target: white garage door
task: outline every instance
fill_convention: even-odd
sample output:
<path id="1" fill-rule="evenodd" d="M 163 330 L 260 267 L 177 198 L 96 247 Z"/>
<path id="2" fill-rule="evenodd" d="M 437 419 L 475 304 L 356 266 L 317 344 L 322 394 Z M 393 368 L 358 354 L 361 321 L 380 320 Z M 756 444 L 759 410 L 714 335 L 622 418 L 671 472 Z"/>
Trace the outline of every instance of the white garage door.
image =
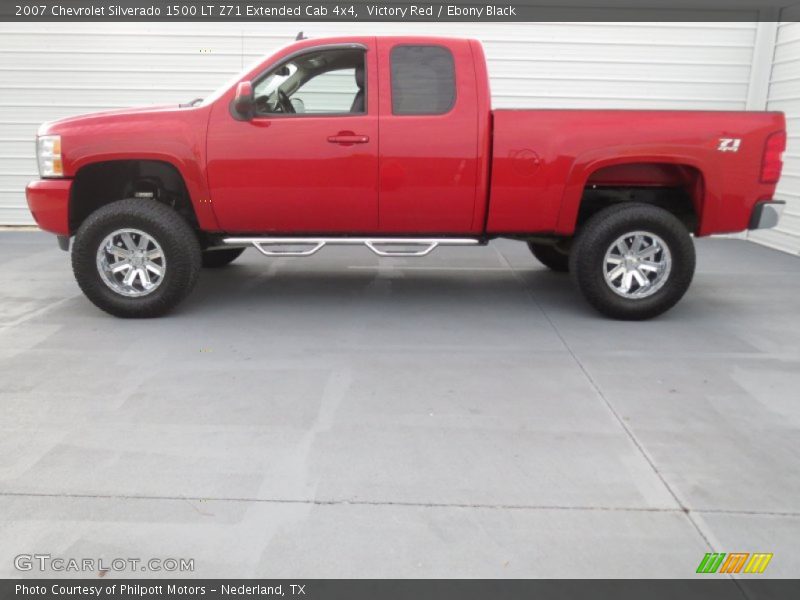
<path id="1" fill-rule="evenodd" d="M 33 140 L 38 125 L 44 121 L 92 111 L 153 103 L 178 103 L 207 94 L 243 66 L 294 38 L 299 28 L 312 37 L 334 34 L 427 34 L 477 37 L 486 44 L 495 107 L 723 109 L 746 109 L 757 27 L 753 22 L 732 23 L 472 23 L 444 24 L 342 23 L 292 24 L 186 23 L 0 24 L 0 224 L 27 224 L 32 222 L 24 203 L 24 185 L 36 175 Z M 800 155 L 796 162 L 794 183 L 800 187 Z M 786 30 L 785 36 L 800 37 L 800 29 Z M 800 140 L 795 140 L 795 152 L 800 153 Z"/>
<path id="2" fill-rule="evenodd" d="M 787 202 L 784 215 L 776 229 L 751 232 L 749 238 L 764 244 L 796 254 L 800 253 L 800 22 L 784 22 L 779 24 L 768 94 L 767 109 L 785 111 L 788 131 L 787 149 L 784 155 L 784 166 L 776 197 Z M 783 14 L 784 19 L 791 15 Z M 791 16 L 799 17 L 800 13 Z"/>

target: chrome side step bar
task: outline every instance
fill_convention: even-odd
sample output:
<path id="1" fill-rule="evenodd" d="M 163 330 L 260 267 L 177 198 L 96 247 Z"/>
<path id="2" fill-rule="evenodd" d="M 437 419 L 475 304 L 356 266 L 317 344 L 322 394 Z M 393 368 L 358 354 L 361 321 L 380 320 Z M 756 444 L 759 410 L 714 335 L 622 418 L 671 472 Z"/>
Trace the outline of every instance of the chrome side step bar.
<path id="1" fill-rule="evenodd" d="M 252 245 L 266 256 L 279 257 L 304 257 L 313 255 L 326 245 L 364 245 L 377 255 L 383 257 L 424 257 L 440 246 L 472 246 L 482 244 L 481 240 L 474 238 L 423 238 L 337 237 L 231 237 L 222 239 L 223 245 L 234 246 Z M 305 248 L 297 250 L 297 246 Z M 400 247 L 404 249 L 390 249 Z"/>

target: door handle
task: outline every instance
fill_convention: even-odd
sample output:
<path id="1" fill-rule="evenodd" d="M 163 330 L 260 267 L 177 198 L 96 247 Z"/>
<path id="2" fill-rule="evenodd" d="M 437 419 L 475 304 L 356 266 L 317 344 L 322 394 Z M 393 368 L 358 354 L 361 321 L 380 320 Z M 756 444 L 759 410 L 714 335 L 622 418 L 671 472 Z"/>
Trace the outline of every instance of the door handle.
<path id="1" fill-rule="evenodd" d="M 330 136 L 327 139 L 329 143 L 332 143 L 344 145 L 360 144 L 369 142 L 369 136 L 365 135 L 358 135 L 351 132 L 341 132 L 336 135 Z"/>

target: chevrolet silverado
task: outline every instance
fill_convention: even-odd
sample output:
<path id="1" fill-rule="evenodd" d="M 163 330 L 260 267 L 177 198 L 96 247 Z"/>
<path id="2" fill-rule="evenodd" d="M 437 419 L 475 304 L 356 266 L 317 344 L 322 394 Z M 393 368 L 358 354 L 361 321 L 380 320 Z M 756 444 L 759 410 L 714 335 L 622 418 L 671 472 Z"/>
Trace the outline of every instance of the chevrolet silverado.
<path id="1" fill-rule="evenodd" d="M 69 118 L 42 125 L 36 138 L 40 179 L 29 183 L 25 194 L 39 227 L 57 234 L 61 248 L 70 250 L 76 283 L 96 306 L 120 318 L 164 315 L 190 292 L 202 267 L 225 267 L 250 246 L 270 257 L 310 256 L 328 244 L 360 244 L 382 257 L 422 257 L 440 246 L 472 246 L 502 237 L 524 241 L 539 261 L 554 271 L 569 272 L 586 300 L 603 314 L 622 319 L 645 319 L 665 312 L 684 295 L 694 275 L 695 257 L 692 237 L 775 226 L 783 204 L 772 199 L 781 171 L 786 137 L 784 115 L 774 112 L 571 110 L 492 110 L 485 52 L 478 41 L 428 37 L 347 37 L 296 41 L 249 68 L 205 98 L 181 105 L 128 109 Z"/>

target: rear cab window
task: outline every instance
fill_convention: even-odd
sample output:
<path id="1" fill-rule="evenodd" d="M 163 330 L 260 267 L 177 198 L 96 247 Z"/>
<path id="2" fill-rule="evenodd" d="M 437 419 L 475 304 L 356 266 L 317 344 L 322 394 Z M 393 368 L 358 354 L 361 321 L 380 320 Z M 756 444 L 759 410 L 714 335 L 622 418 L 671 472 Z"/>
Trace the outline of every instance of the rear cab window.
<path id="1" fill-rule="evenodd" d="M 390 59 L 392 98 L 392 114 L 397 115 L 440 115 L 448 113 L 453 107 L 456 99 L 456 87 L 455 64 L 453 56 L 449 49 L 438 45 L 398 45 L 391 50 Z"/>

